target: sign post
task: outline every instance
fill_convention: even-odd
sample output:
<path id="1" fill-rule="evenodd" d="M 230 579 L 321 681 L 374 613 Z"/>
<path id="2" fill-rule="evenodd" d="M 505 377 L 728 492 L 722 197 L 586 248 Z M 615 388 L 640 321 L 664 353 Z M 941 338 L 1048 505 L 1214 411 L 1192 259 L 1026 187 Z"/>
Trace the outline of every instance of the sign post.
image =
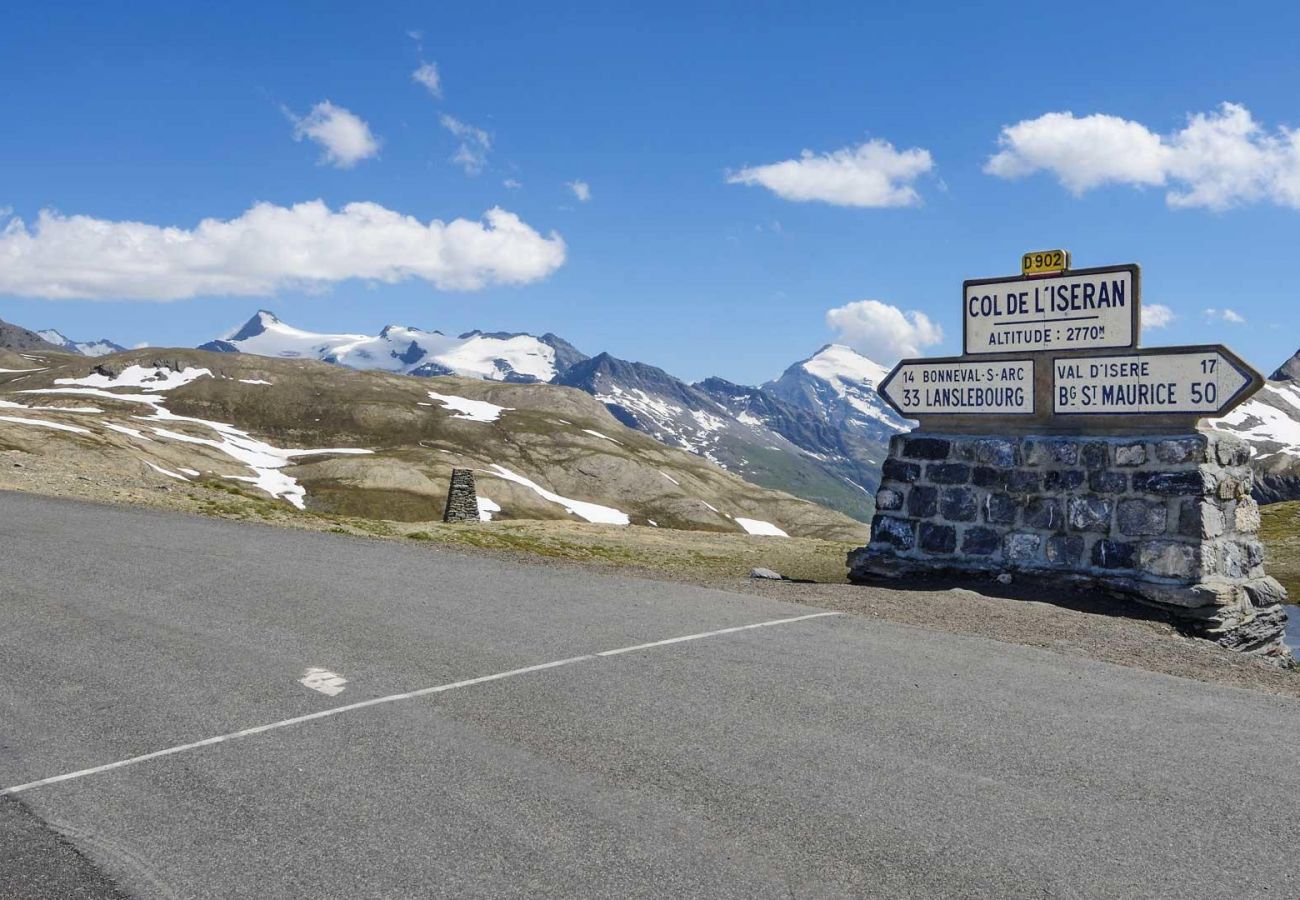
<path id="1" fill-rule="evenodd" d="M 850 581 L 941 575 L 1042 578 L 1045 600 L 1067 583 L 1092 584 L 1160 608 L 1185 629 L 1234 649 L 1282 657 L 1285 590 L 1264 572 L 1249 447 L 1239 439 L 1197 429 L 1199 419 L 1226 414 L 1262 388 L 1263 377 L 1227 348 L 1216 345 L 1140 349 L 1140 271 L 1137 264 L 1070 270 L 1068 251 L 1026 253 L 1020 276 L 967 280 L 962 286 L 963 356 L 901 361 L 876 388 L 885 401 L 919 427 L 892 439 L 877 497 L 870 544 L 849 555 Z"/>

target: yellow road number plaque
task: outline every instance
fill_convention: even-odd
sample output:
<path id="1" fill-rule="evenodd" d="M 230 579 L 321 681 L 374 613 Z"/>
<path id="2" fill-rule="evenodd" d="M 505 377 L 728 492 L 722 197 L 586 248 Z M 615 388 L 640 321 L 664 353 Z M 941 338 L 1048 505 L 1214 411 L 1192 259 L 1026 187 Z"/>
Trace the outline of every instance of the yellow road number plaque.
<path id="1" fill-rule="evenodd" d="M 1022 256 L 1022 275 L 1034 275 L 1060 272 L 1068 269 L 1070 265 L 1070 255 L 1068 251 L 1056 249 L 1058 250 L 1038 251 L 1027 253 Z"/>

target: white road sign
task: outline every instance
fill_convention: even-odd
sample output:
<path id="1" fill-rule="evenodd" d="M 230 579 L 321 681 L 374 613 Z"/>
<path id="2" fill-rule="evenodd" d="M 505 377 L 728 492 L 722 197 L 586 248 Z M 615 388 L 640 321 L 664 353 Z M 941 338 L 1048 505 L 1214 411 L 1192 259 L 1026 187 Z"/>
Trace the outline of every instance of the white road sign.
<path id="1" fill-rule="evenodd" d="M 901 362 L 879 386 L 879 392 L 901 415 L 908 416 L 946 414 L 1032 414 L 1034 410 L 1034 364 L 1033 360 L 963 361 L 937 361 L 916 360 Z"/>
<path id="2" fill-rule="evenodd" d="M 968 280 L 963 284 L 964 347 L 967 354 L 1129 347 L 1136 347 L 1138 331 L 1139 271 L 1136 264 L 1070 271 L 1058 276 Z"/>
<path id="3" fill-rule="evenodd" d="M 1220 416 L 1249 397 L 1262 381 L 1257 373 L 1224 347 L 1209 346 L 1176 348 L 1106 356 L 1057 358 L 1053 360 L 1053 412 L 1063 415 L 1096 414 L 1195 414 L 1207 416 Z"/>

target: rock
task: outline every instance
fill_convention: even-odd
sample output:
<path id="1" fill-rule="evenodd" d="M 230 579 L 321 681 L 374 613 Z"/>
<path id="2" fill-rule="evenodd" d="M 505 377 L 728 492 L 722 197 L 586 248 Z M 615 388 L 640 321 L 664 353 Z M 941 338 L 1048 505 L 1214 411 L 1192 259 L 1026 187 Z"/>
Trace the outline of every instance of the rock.
<path id="1" fill-rule="evenodd" d="M 1190 579 L 1199 572 L 1201 555 L 1199 545 L 1169 541 L 1148 541 L 1141 544 L 1139 551 L 1139 567 L 1147 573 L 1154 576 L 1185 580 Z"/>
<path id="2" fill-rule="evenodd" d="M 1167 524 L 1167 509 L 1165 503 L 1158 501 L 1150 501 L 1138 498 L 1120 500 L 1117 508 L 1116 523 L 1121 534 L 1131 536 L 1151 536 L 1164 534 Z"/>
<path id="3" fill-rule="evenodd" d="M 1018 462 L 1017 442 L 1001 438 L 989 438 L 975 441 L 973 446 L 975 461 L 983 464 L 1005 469 L 1014 468 Z"/>
<path id="4" fill-rule="evenodd" d="M 1126 473 L 1109 470 L 1098 470 L 1091 473 L 1089 479 L 1090 489 L 1095 493 L 1122 493 L 1128 490 L 1129 479 Z"/>
<path id="5" fill-rule="evenodd" d="M 945 439 L 926 437 L 905 437 L 902 443 L 902 450 L 901 455 L 907 458 L 925 460 L 943 460 L 948 458 L 951 446 L 951 442 Z"/>
<path id="6" fill-rule="evenodd" d="M 476 523 L 480 521 L 473 470 L 469 469 L 452 469 L 447 500 L 442 521 L 449 523 Z"/>
<path id="7" fill-rule="evenodd" d="M 929 481 L 934 484 L 960 485 L 969 482 L 971 474 L 971 467 L 964 463 L 933 463 L 927 467 L 926 472 Z"/>
<path id="8" fill-rule="evenodd" d="M 1010 533 L 1004 536 L 1003 549 L 1004 558 L 1010 563 L 1029 563 L 1035 559 L 1042 544 L 1042 537 L 1036 534 L 1024 533 Z"/>
<path id="9" fill-rule="evenodd" d="M 1188 500 L 1181 503 L 1179 515 L 1179 533 L 1185 536 L 1210 539 L 1223 534 L 1225 527 L 1225 516 L 1223 510 L 1213 504 L 1198 500 Z"/>
<path id="10" fill-rule="evenodd" d="M 1021 469 L 1009 472 L 1007 476 L 1006 489 L 1013 493 L 1030 493 L 1039 491 L 1041 487 L 1041 476 L 1039 472 Z"/>
<path id="11" fill-rule="evenodd" d="M 1104 467 L 1108 460 L 1108 445 L 1101 442 L 1092 442 L 1083 445 L 1080 455 L 1083 464 L 1086 468 L 1093 469 Z"/>
<path id="12" fill-rule="evenodd" d="M 912 523 L 908 520 L 889 516 L 877 515 L 873 521 L 872 530 L 872 541 L 892 546 L 899 550 L 911 550 L 915 544 L 915 535 Z"/>
<path id="13" fill-rule="evenodd" d="M 1264 608 L 1287 602 L 1288 594 L 1284 587 L 1271 575 L 1246 582 L 1245 589 L 1253 606 Z"/>
<path id="14" fill-rule="evenodd" d="M 1261 523 L 1260 513 L 1258 504 L 1252 499 L 1246 498 L 1238 503 L 1234 512 L 1235 530 L 1240 533 L 1247 533 L 1252 534 L 1259 531 Z"/>
<path id="15" fill-rule="evenodd" d="M 1095 566 L 1106 569 L 1131 569 L 1135 567 L 1137 556 L 1136 549 L 1133 544 L 1120 541 L 1102 539 L 1093 546 L 1092 561 Z"/>
<path id="16" fill-rule="evenodd" d="M 891 511 L 901 509 L 903 504 L 903 495 L 899 491 L 888 488 L 882 488 L 877 492 L 876 499 L 876 509 L 883 511 Z"/>
<path id="17" fill-rule="evenodd" d="M 921 549 L 928 552 L 946 554 L 952 553 L 956 548 L 956 531 L 953 526 L 938 524 L 930 522 L 922 522 L 919 527 L 919 544 Z"/>
<path id="18" fill-rule="evenodd" d="M 1113 501 L 1099 497 L 1085 495 L 1070 498 L 1068 505 L 1068 522 L 1071 529 L 1078 531 L 1105 532 L 1109 529 Z"/>
<path id="19" fill-rule="evenodd" d="M 913 462 L 906 462 L 892 458 L 887 458 L 882 467 L 882 479 L 887 480 L 893 480 L 911 484 L 921 476 L 921 466 Z"/>
<path id="20" fill-rule="evenodd" d="M 1025 443 L 1025 465 L 1041 466 L 1046 465 L 1076 465 L 1079 458 L 1079 445 L 1073 441 L 1061 440 L 1038 440 Z"/>
<path id="21" fill-rule="evenodd" d="M 969 488 L 961 487 L 943 489 L 940 501 L 940 510 L 943 517 L 949 521 L 958 522 L 965 522 L 975 520 L 978 508 L 978 502 L 975 492 Z"/>
<path id="22" fill-rule="evenodd" d="M 1065 525 L 1065 516 L 1059 500 L 1048 498 L 1036 497 L 1029 500 L 1024 509 L 1023 523 L 1026 527 L 1045 530 L 1063 530 Z"/>
<path id="23" fill-rule="evenodd" d="M 972 483 L 979 487 L 994 489 L 1004 488 L 1006 481 L 1006 471 L 987 466 L 976 466 L 972 472 Z"/>
<path id="24" fill-rule="evenodd" d="M 995 580 L 1000 584 L 1005 585 L 1010 585 L 1013 581 L 1013 576 L 1009 573 L 1001 573 L 997 575 Z"/>
<path id="25" fill-rule="evenodd" d="M 1015 523 L 1021 501 L 1007 494 L 994 493 L 987 496 L 985 503 L 985 521 L 991 524 L 1011 525 Z"/>
<path id="26" fill-rule="evenodd" d="M 1206 461 L 1206 441 L 1202 438 L 1191 437 L 1158 441 L 1154 450 L 1156 457 L 1159 461 L 1172 464 L 1191 463 L 1201 463 Z"/>
<path id="27" fill-rule="evenodd" d="M 1135 492 L 1166 496 L 1203 495 L 1207 486 L 1206 476 L 1196 469 L 1191 471 L 1137 472 L 1132 475 L 1132 485 Z"/>
<path id="28" fill-rule="evenodd" d="M 779 581 L 783 580 L 783 576 L 776 572 L 770 569 L 761 567 L 751 568 L 749 573 L 749 577 L 754 579 L 773 580 Z"/>
<path id="29" fill-rule="evenodd" d="M 908 498 L 908 513 L 911 517 L 920 519 L 932 517 L 936 514 L 938 505 L 938 488 L 927 486 L 919 485 L 912 488 Z"/>
<path id="30" fill-rule="evenodd" d="M 1085 480 L 1085 473 L 1080 470 L 1052 470 L 1045 473 L 1043 483 L 1045 491 L 1052 492 L 1072 492 L 1081 487 Z"/>
<path id="31" fill-rule="evenodd" d="M 1114 453 L 1116 466 L 1126 467 L 1143 465 L 1146 461 L 1147 457 L 1145 445 L 1140 443 L 1125 445 L 1116 445 Z"/>
<path id="32" fill-rule="evenodd" d="M 1045 549 L 1045 555 L 1049 563 L 1060 566 L 1074 566 L 1082 559 L 1084 548 L 1084 541 L 1082 537 L 1077 535 L 1054 535 L 1048 539 Z"/>
<path id="33" fill-rule="evenodd" d="M 975 556 L 985 556 L 990 555 L 998 549 L 1000 542 L 1000 534 L 996 529 L 979 526 L 974 526 L 966 529 L 963 533 L 961 547 L 963 553 Z"/>

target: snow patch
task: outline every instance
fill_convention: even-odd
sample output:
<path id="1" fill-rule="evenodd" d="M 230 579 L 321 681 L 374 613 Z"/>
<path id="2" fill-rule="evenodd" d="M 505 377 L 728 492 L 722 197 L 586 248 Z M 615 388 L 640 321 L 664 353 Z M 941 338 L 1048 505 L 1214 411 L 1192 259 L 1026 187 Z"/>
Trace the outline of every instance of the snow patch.
<path id="1" fill-rule="evenodd" d="M 768 536 L 788 537 L 787 533 L 772 523 L 764 521 L 739 517 L 735 517 L 734 521 L 742 527 L 748 534 Z"/>
<path id="2" fill-rule="evenodd" d="M 428 390 L 427 395 L 432 399 L 442 403 L 444 408 L 454 410 L 458 413 L 451 418 L 465 419 L 478 422 L 488 423 L 496 421 L 504 411 L 510 411 L 511 409 L 483 401 L 474 400 L 453 395 L 444 395 Z"/>
<path id="3" fill-rule="evenodd" d="M 599 432 L 589 429 L 582 429 L 583 432 L 614 443 L 618 445 L 622 446 L 621 442 Z"/>
<path id="4" fill-rule="evenodd" d="M 494 463 L 492 467 L 500 478 L 517 483 L 531 490 L 548 501 L 564 506 L 567 511 L 584 519 L 589 522 L 601 524 L 628 525 L 630 521 L 628 514 L 612 508 L 593 503 L 566 498 L 545 489 L 528 479 Z"/>
<path id="5" fill-rule="evenodd" d="M 270 385 L 274 382 L 262 379 L 237 379 L 240 383 L 252 385 Z"/>
<path id="6" fill-rule="evenodd" d="M 57 378 L 53 383 L 64 385 L 80 385 L 95 388 L 134 387 L 153 392 L 166 391 L 182 386 L 202 377 L 213 377 L 210 369 L 187 367 L 180 371 L 165 368 L 131 365 L 115 376 L 109 376 L 96 372 L 83 378 Z"/>
<path id="7" fill-rule="evenodd" d="M 151 462 L 145 461 L 146 465 L 162 475 L 185 482 L 190 480 L 184 476 L 161 467 Z"/>
<path id="8" fill-rule="evenodd" d="M 145 435 L 139 430 L 125 426 L 113 423 L 103 423 L 105 428 L 148 442 L 152 442 L 152 439 Z"/>
<path id="9" fill-rule="evenodd" d="M 88 434 L 92 433 L 89 429 L 52 422 L 47 420 L 0 415 L 0 421 L 29 425 L 73 433 Z"/>
<path id="10" fill-rule="evenodd" d="M 501 506 L 494 501 L 486 497 L 477 496 L 477 504 L 480 521 L 492 521 L 493 514 L 501 511 Z"/>
<path id="11" fill-rule="evenodd" d="M 660 473 L 661 475 L 675 485 L 680 486 L 679 482 L 671 476 L 661 470 Z"/>

